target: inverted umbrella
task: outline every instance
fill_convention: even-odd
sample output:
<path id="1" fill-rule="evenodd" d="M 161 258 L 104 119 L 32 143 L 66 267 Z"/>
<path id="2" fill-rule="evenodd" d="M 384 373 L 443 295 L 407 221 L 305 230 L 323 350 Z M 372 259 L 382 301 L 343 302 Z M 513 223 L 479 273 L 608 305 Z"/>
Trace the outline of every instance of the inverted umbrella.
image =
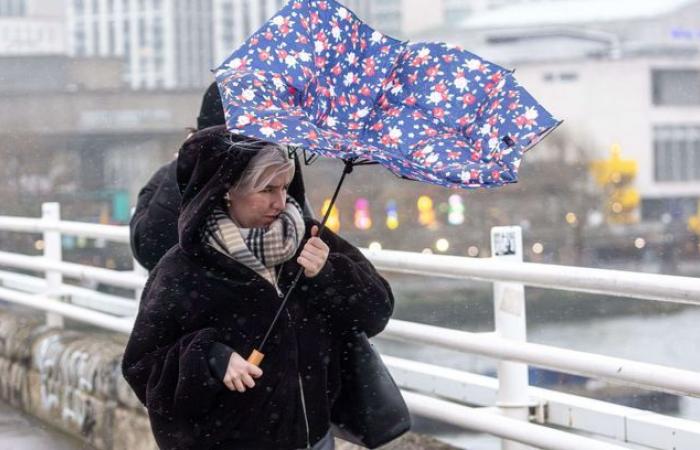
<path id="1" fill-rule="evenodd" d="M 215 70 L 229 131 L 301 149 L 306 153 L 345 160 L 345 169 L 322 224 L 326 221 L 344 178 L 357 164 L 382 164 L 399 177 L 451 187 L 471 188 L 494 187 L 516 182 L 522 155 L 560 124 L 513 77 L 512 72 L 458 47 L 442 43 L 412 43 L 391 38 L 371 28 L 345 7 L 333 0 L 291 0 Z M 278 317 L 302 273 L 300 269 L 278 312 Z M 276 319 L 258 349 L 263 347 Z"/>

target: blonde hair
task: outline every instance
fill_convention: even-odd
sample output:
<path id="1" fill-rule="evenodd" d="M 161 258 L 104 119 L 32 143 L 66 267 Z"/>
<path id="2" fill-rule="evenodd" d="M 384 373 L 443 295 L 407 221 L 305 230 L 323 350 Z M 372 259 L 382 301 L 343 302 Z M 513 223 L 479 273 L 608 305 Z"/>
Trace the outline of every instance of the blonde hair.
<path id="1" fill-rule="evenodd" d="M 294 159 L 290 158 L 286 148 L 275 144 L 267 144 L 254 155 L 238 181 L 233 188 L 234 192 L 244 195 L 262 190 L 270 183 L 272 179 L 283 173 L 287 173 L 287 183 L 291 182 L 294 175 L 295 164 Z"/>

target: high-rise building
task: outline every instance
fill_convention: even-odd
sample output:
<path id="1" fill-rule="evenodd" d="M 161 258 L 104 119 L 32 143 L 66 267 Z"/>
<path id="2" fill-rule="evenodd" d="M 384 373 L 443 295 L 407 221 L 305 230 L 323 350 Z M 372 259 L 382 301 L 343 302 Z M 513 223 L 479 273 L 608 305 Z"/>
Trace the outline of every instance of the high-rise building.
<path id="1" fill-rule="evenodd" d="M 65 54 L 67 49 L 65 39 L 65 10 L 63 0 L 0 0 L 0 56 L 49 55 Z"/>
<path id="2" fill-rule="evenodd" d="M 125 61 L 125 80 L 132 88 L 139 89 L 199 87 L 207 83 L 210 77 L 208 70 L 212 60 L 212 0 L 69 0 L 68 10 L 69 42 L 70 55 L 80 57 L 122 57 Z"/>
<path id="3" fill-rule="evenodd" d="M 0 17 L 21 17 L 26 15 L 26 0 L 0 0 Z"/>
<path id="4" fill-rule="evenodd" d="M 236 48 L 240 45 L 266 21 L 274 15 L 277 11 L 283 7 L 285 0 L 214 0 L 213 32 L 214 54 L 213 65 L 221 62 Z"/>
<path id="5" fill-rule="evenodd" d="M 133 89 L 180 88 L 203 87 L 213 79 L 210 70 L 223 60 L 251 34 L 284 5 L 285 0 L 68 0 L 69 48 L 72 56 L 123 57 L 126 64 L 125 80 Z M 349 0 L 344 3 L 361 17 L 370 13 L 370 0 Z"/>

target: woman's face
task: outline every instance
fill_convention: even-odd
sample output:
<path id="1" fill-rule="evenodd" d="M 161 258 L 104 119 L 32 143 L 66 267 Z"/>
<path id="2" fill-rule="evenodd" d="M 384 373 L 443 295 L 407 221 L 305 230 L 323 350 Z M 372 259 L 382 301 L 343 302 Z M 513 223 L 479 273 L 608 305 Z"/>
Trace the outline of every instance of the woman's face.
<path id="1" fill-rule="evenodd" d="M 262 190 L 246 194 L 235 193 L 233 190 L 229 191 L 230 199 L 229 215 L 241 228 L 258 228 L 268 226 L 274 221 L 285 208 L 287 192 L 290 177 L 288 173 L 283 172 L 274 177 Z"/>

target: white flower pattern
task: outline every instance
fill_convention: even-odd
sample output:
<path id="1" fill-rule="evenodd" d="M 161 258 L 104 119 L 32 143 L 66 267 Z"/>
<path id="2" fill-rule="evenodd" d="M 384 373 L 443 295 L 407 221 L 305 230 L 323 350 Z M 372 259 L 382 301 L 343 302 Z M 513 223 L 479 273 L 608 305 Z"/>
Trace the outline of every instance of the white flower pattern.
<path id="1" fill-rule="evenodd" d="M 458 47 L 440 43 L 412 43 L 393 39 L 364 24 L 347 9 L 333 0 L 293 0 L 227 58 L 215 72 L 225 109 L 228 127 L 234 132 L 274 141 L 283 144 L 294 143 L 323 156 L 341 158 L 364 158 L 379 162 L 397 175 L 444 186 L 468 188 L 493 187 L 517 181 L 517 173 L 523 153 L 559 124 L 515 79 L 510 71 Z"/>

